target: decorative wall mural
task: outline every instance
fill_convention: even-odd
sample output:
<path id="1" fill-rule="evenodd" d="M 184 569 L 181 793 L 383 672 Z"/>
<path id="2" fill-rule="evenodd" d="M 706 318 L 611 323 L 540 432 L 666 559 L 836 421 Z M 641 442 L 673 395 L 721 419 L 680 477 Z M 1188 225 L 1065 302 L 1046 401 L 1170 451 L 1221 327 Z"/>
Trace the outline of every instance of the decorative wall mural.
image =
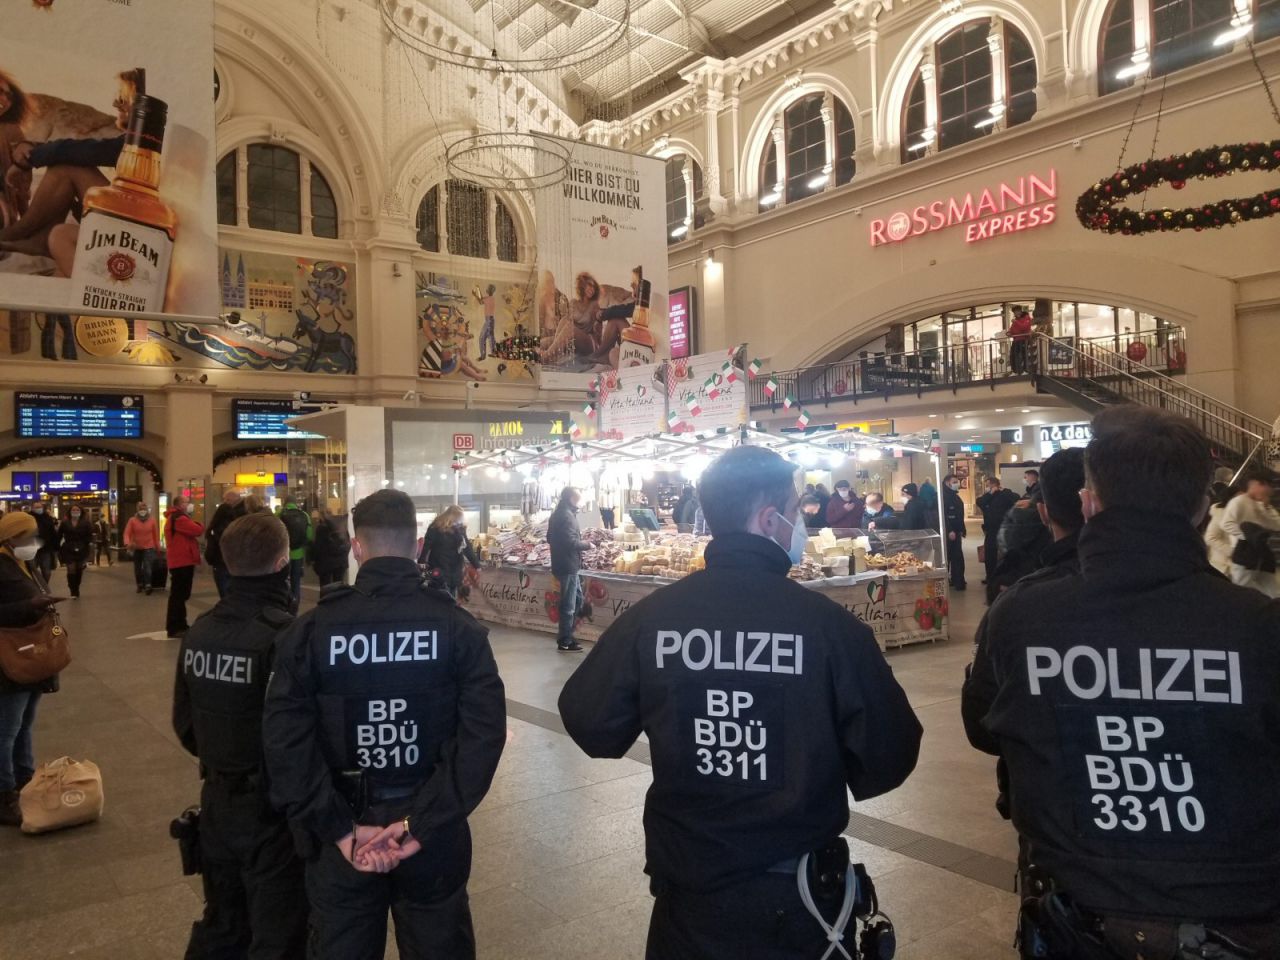
<path id="1" fill-rule="evenodd" d="M 538 353 L 538 340 L 534 332 L 532 285 L 421 272 L 417 274 L 417 322 L 419 333 L 419 377 L 433 379 L 456 377 L 480 381 L 534 379 Z"/>

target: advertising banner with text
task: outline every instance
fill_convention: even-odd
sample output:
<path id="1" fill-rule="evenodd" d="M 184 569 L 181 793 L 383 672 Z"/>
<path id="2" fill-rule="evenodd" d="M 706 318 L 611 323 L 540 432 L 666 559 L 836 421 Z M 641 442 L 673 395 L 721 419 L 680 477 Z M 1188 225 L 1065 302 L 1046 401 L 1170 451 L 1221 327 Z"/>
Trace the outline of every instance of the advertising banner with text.
<path id="1" fill-rule="evenodd" d="M 713 431 L 720 428 L 735 429 L 746 423 L 748 418 L 747 376 L 725 350 L 671 361 L 668 365 L 667 385 L 668 397 L 668 433 L 687 433 Z"/>
<path id="2" fill-rule="evenodd" d="M 663 380 L 663 363 L 607 371 L 601 375 L 598 387 L 599 405 L 599 437 L 605 439 L 628 439 L 656 434 L 666 431 L 666 390 Z"/>
<path id="3" fill-rule="evenodd" d="M 662 160 L 574 142 L 564 142 L 569 152 L 567 177 L 562 182 L 540 192 L 537 201 L 538 280 L 536 297 L 541 347 L 541 384 L 547 388 L 584 389 L 591 373 L 621 366 L 650 364 L 666 353 L 668 292 L 665 217 L 665 164 Z"/>
<path id="4" fill-rule="evenodd" d="M 15 0 L 7 4 L 0 46 L 0 164 L 3 182 L 0 208 L 0 305 L 64 314 L 162 313 L 210 318 L 217 314 L 212 0 Z"/>

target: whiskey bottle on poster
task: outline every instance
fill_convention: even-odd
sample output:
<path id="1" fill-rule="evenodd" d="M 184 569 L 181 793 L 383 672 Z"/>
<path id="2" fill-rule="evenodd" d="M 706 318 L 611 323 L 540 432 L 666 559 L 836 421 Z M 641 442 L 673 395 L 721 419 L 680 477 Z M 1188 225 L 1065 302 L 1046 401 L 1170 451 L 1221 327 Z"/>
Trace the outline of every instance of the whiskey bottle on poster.
<path id="1" fill-rule="evenodd" d="M 621 333 L 618 364 L 619 368 L 654 364 L 655 358 L 656 340 L 649 328 L 649 315 L 651 292 L 651 281 L 642 279 L 635 309 L 629 327 Z"/>
<path id="2" fill-rule="evenodd" d="M 163 312 L 177 221 L 174 210 L 158 196 L 162 149 L 167 117 L 167 103 L 154 97 L 139 95 L 135 99 L 113 183 L 86 191 L 71 280 L 73 286 L 70 308 L 118 313 Z"/>

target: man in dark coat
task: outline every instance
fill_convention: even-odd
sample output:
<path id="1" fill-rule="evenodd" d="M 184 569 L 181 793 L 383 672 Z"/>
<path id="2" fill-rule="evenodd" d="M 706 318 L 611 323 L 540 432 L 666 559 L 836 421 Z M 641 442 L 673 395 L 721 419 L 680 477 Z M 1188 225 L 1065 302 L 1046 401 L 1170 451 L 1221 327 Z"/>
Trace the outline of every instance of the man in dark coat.
<path id="1" fill-rule="evenodd" d="M 965 576 L 965 559 L 963 549 L 963 541 L 966 535 L 964 503 L 959 495 L 960 479 L 953 474 L 948 474 L 944 479 L 943 495 L 944 499 L 945 531 L 946 545 L 950 584 L 954 590 L 963 591 L 967 588 Z"/>
<path id="2" fill-rule="evenodd" d="M 587 545 L 582 539 L 577 518 L 581 495 L 577 489 L 567 486 L 561 493 L 558 505 L 550 517 L 547 535 L 551 553 L 552 574 L 560 581 L 560 591 L 557 648 L 561 651 L 575 652 L 583 649 L 573 636 L 581 592 L 579 572 L 582 566 L 582 555 Z"/>
<path id="3" fill-rule="evenodd" d="M 220 545 L 221 535 L 234 520 L 246 514 L 246 508 L 239 490 L 229 489 L 223 493 L 222 502 L 216 510 L 206 532 L 205 559 L 211 566 L 219 598 L 224 598 L 231 576 L 222 557 Z"/>
<path id="4" fill-rule="evenodd" d="M 986 492 L 976 500 L 976 504 L 983 514 L 984 552 L 983 560 L 986 571 L 987 603 L 991 602 L 995 594 L 994 586 L 995 574 L 998 562 L 998 535 L 1005 516 L 1018 500 L 1017 496 L 1011 491 L 1003 488 L 999 476 L 991 475 L 985 479 Z"/>

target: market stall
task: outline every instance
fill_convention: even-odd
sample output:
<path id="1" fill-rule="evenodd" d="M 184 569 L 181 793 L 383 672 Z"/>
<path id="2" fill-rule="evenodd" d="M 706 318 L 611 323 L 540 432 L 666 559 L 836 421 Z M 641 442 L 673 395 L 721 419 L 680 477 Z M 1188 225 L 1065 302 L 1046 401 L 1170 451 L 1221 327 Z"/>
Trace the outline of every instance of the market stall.
<path id="1" fill-rule="evenodd" d="M 476 451 L 462 459 L 462 468 L 519 473 L 528 484 L 546 486 L 543 494 L 525 497 L 532 504 L 569 482 L 582 489 L 587 503 L 600 504 L 602 485 L 621 506 L 621 525 L 615 530 L 585 530 L 584 537 L 591 546 L 584 557 L 583 585 L 587 604 L 574 635 L 594 640 L 633 604 L 665 584 L 703 568 L 703 553 L 710 538 L 668 528 L 646 531 L 628 519 L 627 496 L 643 496 L 644 483 L 659 466 L 679 469 L 692 482 L 717 454 L 740 442 L 766 446 L 799 463 L 817 458 L 833 463 L 857 456 L 860 449 L 894 448 L 903 453 L 929 453 L 928 440 L 836 430 L 774 434 L 748 428 L 704 434 L 657 435 L 628 439 L 567 440 L 499 451 Z M 872 627 L 882 648 L 947 639 L 948 610 L 944 545 L 936 532 L 879 530 L 838 538 L 828 530 L 812 538 L 804 560 L 791 571 L 792 578 L 831 597 Z M 492 526 L 477 539 L 485 560 L 465 604 L 479 619 L 553 633 L 557 630 L 559 583 L 551 573 L 544 515 L 534 514 L 502 527 Z"/>

